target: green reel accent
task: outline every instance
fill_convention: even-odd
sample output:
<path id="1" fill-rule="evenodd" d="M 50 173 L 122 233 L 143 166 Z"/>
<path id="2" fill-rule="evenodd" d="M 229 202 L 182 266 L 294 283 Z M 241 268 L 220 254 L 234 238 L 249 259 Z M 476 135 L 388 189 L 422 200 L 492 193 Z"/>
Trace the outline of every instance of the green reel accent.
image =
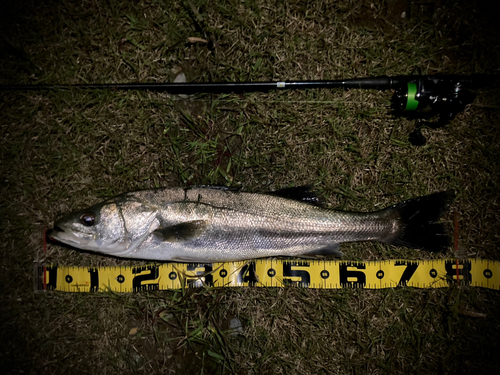
<path id="1" fill-rule="evenodd" d="M 413 111 L 417 109 L 419 103 L 417 99 L 414 97 L 416 97 L 417 89 L 417 84 L 415 83 L 408 83 L 407 97 L 407 101 L 405 109 L 405 111 Z"/>

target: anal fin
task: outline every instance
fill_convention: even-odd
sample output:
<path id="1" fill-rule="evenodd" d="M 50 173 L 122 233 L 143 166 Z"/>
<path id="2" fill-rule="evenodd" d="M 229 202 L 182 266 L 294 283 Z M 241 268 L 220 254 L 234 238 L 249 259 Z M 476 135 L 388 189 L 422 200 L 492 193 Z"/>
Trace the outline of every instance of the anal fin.
<path id="1" fill-rule="evenodd" d="M 340 250 L 340 244 L 333 244 L 317 249 L 300 255 L 300 257 L 307 258 L 312 258 L 325 257 L 327 257 L 325 256 L 342 258 L 343 254 Z"/>

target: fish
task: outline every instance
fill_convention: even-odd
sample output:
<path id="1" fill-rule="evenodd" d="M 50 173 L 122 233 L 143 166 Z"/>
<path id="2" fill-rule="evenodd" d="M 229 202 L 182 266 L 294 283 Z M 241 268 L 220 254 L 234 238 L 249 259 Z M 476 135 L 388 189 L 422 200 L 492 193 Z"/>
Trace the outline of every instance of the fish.
<path id="1" fill-rule="evenodd" d="M 363 241 L 376 241 L 387 244 L 431 251 L 445 251 L 451 243 L 445 226 L 440 219 L 454 199 L 456 193 L 452 190 L 415 198 L 372 212 L 359 212 L 341 211 L 330 208 L 307 186 L 298 186 L 265 193 L 253 193 L 231 188 L 208 186 L 161 188 L 124 193 L 88 208 L 70 214 L 56 221 L 53 228 L 48 234 L 49 239 L 72 247 L 117 257 L 159 261 L 190 262 L 227 262 L 269 257 L 342 257 L 340 243 Z"/>

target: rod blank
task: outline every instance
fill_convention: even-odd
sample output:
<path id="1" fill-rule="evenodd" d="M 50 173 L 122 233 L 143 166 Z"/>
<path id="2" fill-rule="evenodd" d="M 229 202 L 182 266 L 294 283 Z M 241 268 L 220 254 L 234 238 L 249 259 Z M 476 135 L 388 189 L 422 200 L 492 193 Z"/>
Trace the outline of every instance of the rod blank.
<path id="1" fill-rule="evenodd" d="M 239 82 L 227 83 L 223 82 L 209 83 L 140 83 L 118 84 L 88 84 L 66 85 L 6 85 L 0 86 L 0 91 L 35 91 L 79 89 L 84 90 L 146 90 L 166 92 L 176 94 L 217 93 L 265 92 L 273 90 L 314 89 L 320 88 L 371 89 L 386 90 L 394 87 L 394 78 L 384 76 L 380 77 L 376 77 L 356 79 L 338 80 L 289 81 L 279 82 Z"/>

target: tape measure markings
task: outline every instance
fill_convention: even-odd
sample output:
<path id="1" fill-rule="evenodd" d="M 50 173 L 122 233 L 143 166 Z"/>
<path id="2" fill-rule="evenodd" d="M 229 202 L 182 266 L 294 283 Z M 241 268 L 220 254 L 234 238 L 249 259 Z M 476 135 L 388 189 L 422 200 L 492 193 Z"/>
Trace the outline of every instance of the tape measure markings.
<path id="1" fill-rule="evenodd" d="M 464 259 L 457 262 L 453 259 L 416 261 L 412 260 L 358 261 L 294 260 L 261 259 L 252 261 L 201 264 L 193 263 L 169 263 L 141 266 L 95 267 L 47 266 L 43 265 L 35 267 L 35 291 L 95 292 L 108 290 L 124 293 L 152 290 L 179 289 L 183 287 L 196 288 L 205 286 L 224 287 L 241 287 L 245 286 L 272 287 L 294 286 L 298 287 L 328 289 L 355 288 L 378 289 L 398 287 L 441 288 L 454 284 L 474 286 L 500 290 L 500 262 L 480 259 Z"/>

